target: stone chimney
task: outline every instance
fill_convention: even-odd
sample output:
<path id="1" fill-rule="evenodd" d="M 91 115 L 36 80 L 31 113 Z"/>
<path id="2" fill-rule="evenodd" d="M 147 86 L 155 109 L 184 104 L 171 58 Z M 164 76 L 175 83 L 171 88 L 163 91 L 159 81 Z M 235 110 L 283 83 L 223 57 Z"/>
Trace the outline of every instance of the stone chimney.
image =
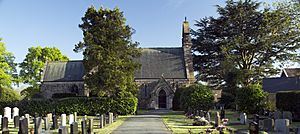
<path id="1" fill-rule="evenodd" d="M 189 82 L 190 83 L 194 83 L 195 81 L 193 66 L 193 62 L 191 49 L 192 45 L 191 39 L 190 32 L 189 22 L 188 22 L 185 17 L 185 21 L 183 22 L 182 39 L 182 45 L 184 56 L 186 71 L 187 78 Z"/>

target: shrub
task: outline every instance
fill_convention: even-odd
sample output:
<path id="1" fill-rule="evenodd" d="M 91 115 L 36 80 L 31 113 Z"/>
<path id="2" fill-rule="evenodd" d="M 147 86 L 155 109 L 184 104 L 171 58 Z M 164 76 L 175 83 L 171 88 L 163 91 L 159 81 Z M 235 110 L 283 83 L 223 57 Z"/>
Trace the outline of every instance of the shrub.
<path id="1" fill-rule="evenodd" d="M 175 91 L 172 103 L 172 107 L 173 105 L 172 109 L 176 111 L 177 110 L 182 110 L 181 106 L 179 105 L 181 105 L 180 102 L 180 97 L 184 89 L 185 88 L 177 88 L 179 89 L 175 89 L 177 90 Z"/>
<path id="2" fill-rule="evenodd" d="M 17 92 L 13 90 L 8 88 L 0 87 L 0 102 L 6 102 L 4 103 L 12 102 L 20 100 L 20 96 Z"/>
<path id="3" fill-rule="evenodd" d="M 72 97 L 76 97 L 76 93 L 56 93 L 52 95 L 52 98 L 56 99 L 59 98 L 63 98 Z"/>
<path id="4" fill-rule="evenodd" d="M 236 100 L 236 104 L 237 104 L 240 111 L 248 113 L 256 113 L 265 108 L 266 104 L 265 102 L 267 94 L 262 90 L 261 85 L 255 84 L 253 84 L 246 87 L 244 87 L 238 90 Z"/>
<path id="5" fill-rule="evenodd" d="M 296 120 L 300 120 L 300 91 L 292 91 L 288 92 L 278 92 L 276 95 L 276 106 L 279 110 L 286 111 L 290 111 L 292 112 L 294 117 Z"/>
<path id="6" fill-rule="evenodd" d="M 187 112 L 190 111 L 204 110 L 206 111 L 210 109 L 213 105 L 214 96 L 210 88 L 206 86 L 199 84 L 194 84 L 196 85 L 192 85 L 184 89 L 181 95 L 180 100 L 182 108 Z"/>

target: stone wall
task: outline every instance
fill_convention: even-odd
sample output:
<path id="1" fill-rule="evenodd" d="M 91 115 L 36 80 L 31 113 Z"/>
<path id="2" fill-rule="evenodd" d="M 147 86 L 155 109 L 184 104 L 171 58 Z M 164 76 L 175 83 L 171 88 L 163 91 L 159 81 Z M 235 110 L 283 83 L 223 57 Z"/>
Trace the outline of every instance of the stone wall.
<path id="1" fill-rule="evenodd" d="M 86 96 L 88 94 L 84 89 L 84 83 L 82 82 L 43 82 L 41 88 L 41 95 L 46 98 L 52 98 L 52 95 L 56 93 L 75 93 L 80 96 Z"/>

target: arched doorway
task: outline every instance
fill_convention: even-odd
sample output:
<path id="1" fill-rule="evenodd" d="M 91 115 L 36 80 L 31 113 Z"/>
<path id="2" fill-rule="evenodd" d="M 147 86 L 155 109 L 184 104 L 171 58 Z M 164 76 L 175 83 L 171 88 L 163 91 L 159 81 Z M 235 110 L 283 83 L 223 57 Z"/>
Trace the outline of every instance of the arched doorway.
<path id="1" fill-rule="evenodd" d="M 158 99 L 159 97 L 158 103 L 159 101 L 159 108 L 166 108 L 166 92 L 164 90 L 160 90 L 159 95 Z"/>

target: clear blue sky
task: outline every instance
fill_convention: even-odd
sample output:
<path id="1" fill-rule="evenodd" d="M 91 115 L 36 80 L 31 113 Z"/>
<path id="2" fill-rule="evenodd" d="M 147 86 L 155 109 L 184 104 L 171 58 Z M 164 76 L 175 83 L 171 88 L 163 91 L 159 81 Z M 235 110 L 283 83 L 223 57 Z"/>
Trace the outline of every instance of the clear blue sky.
<path id="1" fill-rule="evenodd" d="M 72 51 L 75 44 L 82 40 L 82 31 L 77 27 L 81 22 L 81 18 L 89 6 L 94 5 L 97 9 L 101 6 L 108 8 L 118 7 L 123 11 L 129 25 L 134 28 L 136 32 L 133 37 L 133 40 L 140 42 L 140 47 L 176 47 L 181 46 L 181 26 L 185 16 L 192 25 L 196 22 L 194 21 L 207 16 L 216 16 L 216 9 L 215 5 L 224 5 L 225 0 L 25 0 L 0 0 L 0 37 L 6 45 L 7 49 L 15 55 L 17 63 L 23 61 L 29 47 L 36 46 L 47 46 L 59 48 L 63 53 L 72 59 L 82 59 L 81 53 L 75 53 Z M 271 0 L 263 0 L 270 2 Z"/>

